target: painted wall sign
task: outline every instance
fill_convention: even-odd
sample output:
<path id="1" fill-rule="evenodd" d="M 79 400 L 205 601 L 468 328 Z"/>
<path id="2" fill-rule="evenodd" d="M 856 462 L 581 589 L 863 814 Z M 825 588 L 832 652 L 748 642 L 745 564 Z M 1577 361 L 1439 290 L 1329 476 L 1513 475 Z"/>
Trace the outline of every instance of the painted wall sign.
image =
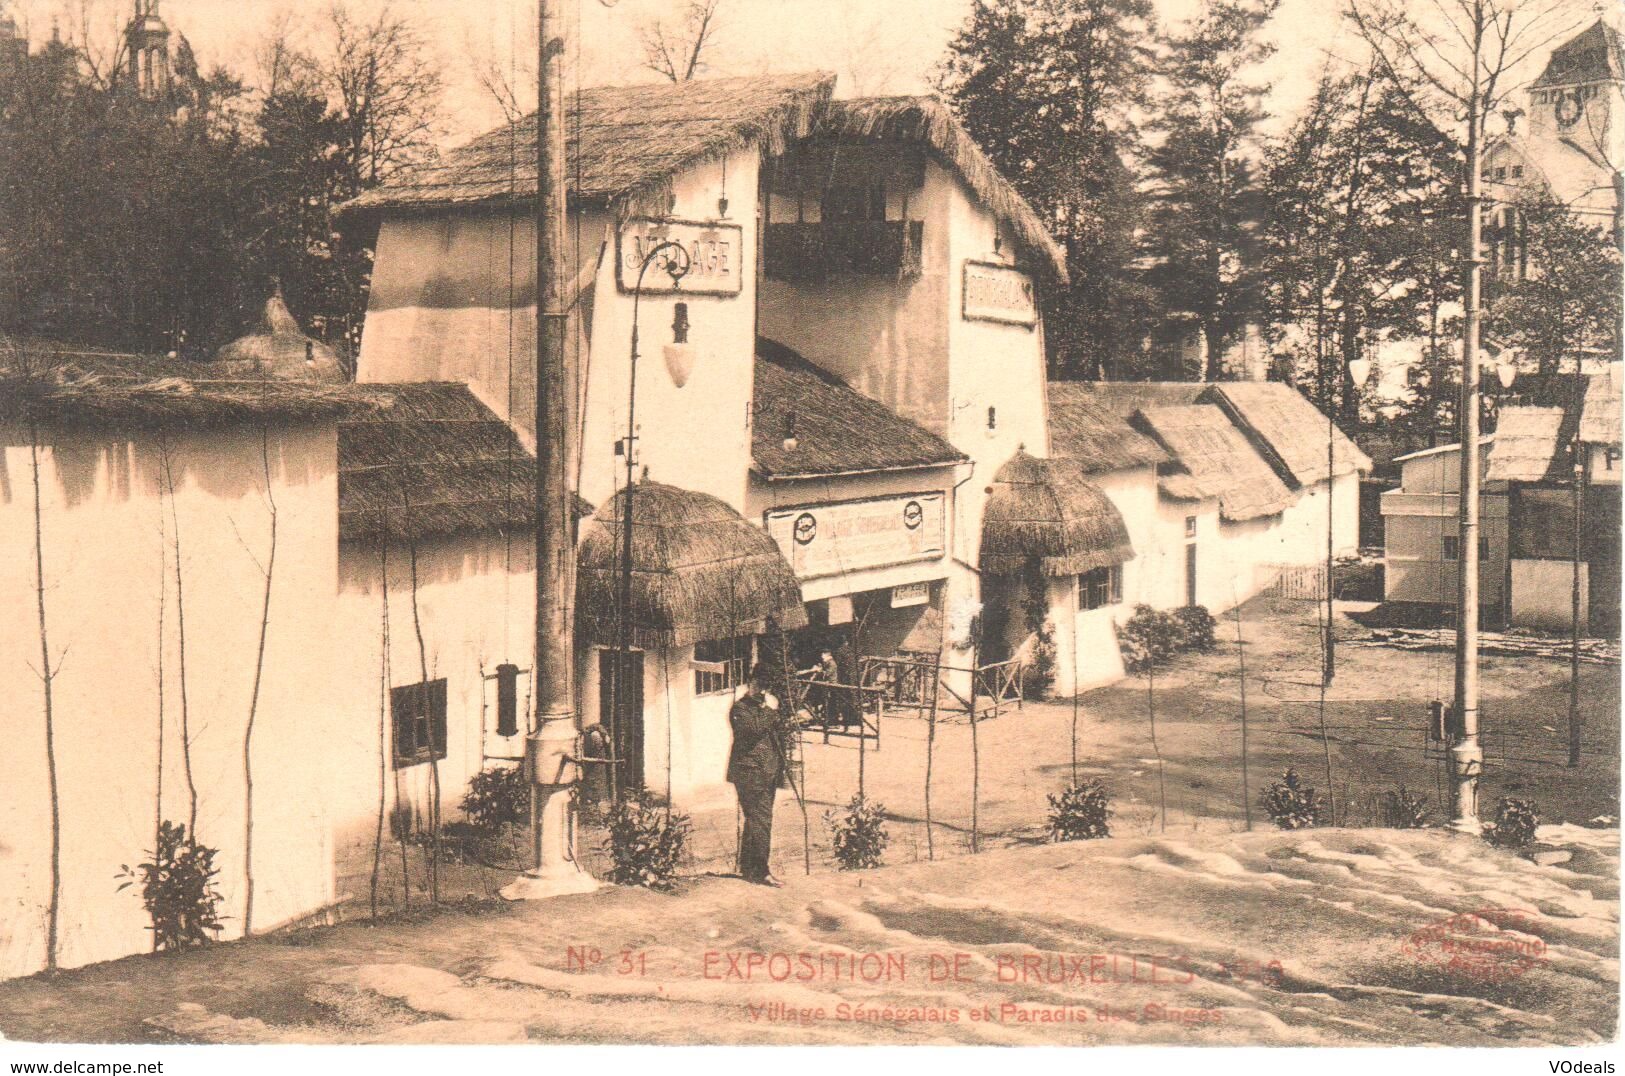
<path id="1" fill-rule="evenodd" d="M 743 228 L 738 224 L 633 218 L 620 228 L 617 246 L 617 271 L 619 287 L 628 293 L 636 288 L 639 271 L 645 257 L 662 242 L 678 242 L 689 255 L 689 270 L 676 285 L 658 258 L 643 275 L 643 293 L 673 293 L 732 296 L 741 293 L 743 277 L 742 266 Z"/>
<path id="2" fill-rule="evenodd" d="M 964 264 L 962 311 L 964 319 L 991 321 L 1032 327 L 1038 322 L 1038 314 L 1033 280 L 1027 274 L 1003 264 L 967 260 Z"/>
<path id="3" fill-rule="evenodd" d="M 766 528 L 801 579 L 825 577 L 850 571 L 935 558 L 945 549 L 945 497 L 940 491 L 768 511 L 765 515 Z"/>

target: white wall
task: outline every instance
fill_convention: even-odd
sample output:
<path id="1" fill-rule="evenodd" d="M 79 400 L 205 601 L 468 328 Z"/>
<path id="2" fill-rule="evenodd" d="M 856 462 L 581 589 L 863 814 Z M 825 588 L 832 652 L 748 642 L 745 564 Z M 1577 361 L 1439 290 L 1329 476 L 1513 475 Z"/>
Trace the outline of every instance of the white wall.
<path id="1" fill-rule="evenodd" d="M 532 697 L 534 581 L 531 538 L 519 535 L 509 546 L 495 535 L 423 542 L 416 550 L 416 608 L 414 617 L 413 550 L 396 544 L 387 549 L 346 543 L 338 559 L 336 597 L 332 612 L 341 669 L 337 688 L 345 719 L 332 729 L 327 753 L 332 815 L 339 849 L 341 885 L 354 892 L 370 876 L 371 846 L 377 818 L 381 755 L 389 760 L 383 772 L 386 811 L 405 803 L 425 825 L 432 805 L 434 775 L 426 762 L 398 769 L 393 766 L 392 723 L 384 721 L 384 743 L 380 742 L 380 707 L 387 713 L 388 699 L 382 694 L 386 656 L 383 649 L 384 571 L 387 563 L 388 632 L 387 683 L 392 688 L 440 678 L 447 679 L 447 757 L 437 764 L 442 819 L 454 818 L 471 777 L 487 767 L 512 764 L 498 759 L 522 755 L 527 706 Z M 497 737 L 496 684 L 484 678 L 506 661 L 518 666 L 519 736 Z"/>
<path id="2" fill-rule="evenodd" d="M 269 533 L 260 434 L 254 432 L 168 435 L 175 521 L 164 489 L 161 452 L 154 436 L 62 434 L 39 452 L 46 590 L 62 834 L 60 964 L 71 967 L 150 949 L 149 921 L 136 888 L 118 892 L 114 874 L 153 846 L 158 746 L 158 665 L 162 655 L 164 695 L 164 816 L 185 823 L 189 809 L 181 741 L 180 656 L 174 541 L 178 529 L 186 627 L 186 697 L 199 839 L 217 848 L 227 938 L 241 932 L 244 901 L 244 738 L 256 663 Z M 331 593 L 336 546 L 335 433 L 332 426 L 269 431 L 271 485 L 278 514 L 278 545 L 263 677 L 253 735 L 255 929 L 267 929 L 331 900 L 332 850 L 324 821 L 329 801 L 323 768 L 311 760 L 341 718 L 333 697 L 335 641 L 327 602 L 306 599 Z M 7 751 L 0 794 L 0 978 L 35 972 L 45 964 L 45 910 L 49 889 L 49 816 L 35 583 L 32 474 L 25 437 L 13 428 L 0 436 L 0 532 L 15 536 L 14 555 L 0 562 L 0 603 L 14 614 L 0 621 L 0 677 L 11 687 L 4 704 Z"/>

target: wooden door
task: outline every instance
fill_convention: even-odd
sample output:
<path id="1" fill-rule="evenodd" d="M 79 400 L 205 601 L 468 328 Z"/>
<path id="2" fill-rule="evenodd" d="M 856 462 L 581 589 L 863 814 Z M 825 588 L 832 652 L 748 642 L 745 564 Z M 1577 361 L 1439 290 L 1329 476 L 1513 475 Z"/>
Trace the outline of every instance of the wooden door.
<path id="1" fill-rule="evenodd" d="M 644 788 L 644 735 L 643 652 L 632 651 L 625 655 L 624 675 L 616 676 L 623 657 L 618 650 L 600 650 L 600 721 L 612 731 L 615 757 L 619 760 L 617 782 L 622 791 Z M 625 685 L 624 694 L 619 688 L 620 683 Z"/>

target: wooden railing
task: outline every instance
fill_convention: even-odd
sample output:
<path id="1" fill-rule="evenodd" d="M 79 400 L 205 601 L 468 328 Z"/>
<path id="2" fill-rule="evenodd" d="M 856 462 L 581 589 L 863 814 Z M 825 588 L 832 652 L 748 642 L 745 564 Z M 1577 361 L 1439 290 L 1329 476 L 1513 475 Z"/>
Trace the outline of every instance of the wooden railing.
<path id="1" fill-rule="evenodd" d="M 943 710 L 972 713 L 979 719 L 997 716 L 1008 708 L 1021 709 L 1024 703 L 1021 682 L 1021 666 L 1017 658 L 972 668 L 941 665 L 929 655 L 916 655 L 911 657 L 861 658 L 861 679 L 865 685 L 883 691 L 891 709 L 927 710 L 936 707 Z M 956 690 L 944 675 L 953 673 L 970 674 L 972 687 L 968 698 Z"/>
<path id="2" fill-rule="evenodd" d="M 805 729 L 822 735 L 826 745 L 832 736 L 843 736 L 874 741 L 877 751 L 879 747 L 881 719 L 886 711 L 887 693 L 885 689 L 874 685 L 846 684 L 822 678 L 815 669 L 797 671 L 794 681 L 800 704 L 799 716 Z"/>

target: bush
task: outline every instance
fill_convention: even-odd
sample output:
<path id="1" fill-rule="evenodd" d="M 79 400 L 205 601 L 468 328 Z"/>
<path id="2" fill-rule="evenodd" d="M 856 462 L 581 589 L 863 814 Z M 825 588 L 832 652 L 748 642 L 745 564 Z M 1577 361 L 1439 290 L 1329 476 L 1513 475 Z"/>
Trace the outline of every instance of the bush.
<path id="1" fill-rule="evenodd" d="M 689 816 L 679 812 L 668 812 L 666 808 L 655 803 L 644 793 L 627 796 L 612 806 L 607 817 L 608 833 L 604 846 L 612 859 L 611 881 L 623 885 L 637 885 L 659 891 L 667 891 L 674 887 L 679 864 L 685 855 L 692 826 Z"/>
<path id="2" fill-rule="evenodd" d="M 521 767 L 500 767 L 485 770 L 474 776 L 460 805 L 470 824 L 479 830 L 494 834 L 502 831 L 504 827 L 528 825 L 529 819 L 531 786 Z"/>
<path id="3" fill-rule="evenodd" d="M 1045 620 L 1037 631 L 1030 653 L 1031 661 L 1022 669 L 1022 693 L 1025 698 L 1042 698 L 1049 692 L 1054 683 L 1057 665 L 1057 653 L 1054 624 L 1049 620 Z"/>
<path id="4" fill-rule="evenodd" d="M 1177 650 L 1182 632 L 1179 622 L 1170 614 L 1158 611 L 1142 603 L 1135 606 L 1133 614 L 1118 628 L 1119 643 L 1126 672 L 1133 674 L 1143 674 L 1154 664 L 1161 664 Z"/>
<path id="5" fill-rule="evenodd" d="M 1533 842 L 1539 819 L 1538 806 L 1534 801 L 1508 797 L 1499 799 L 1495 820 L 1486 828 L 1484 836 L 1492 845 L 1505 848 L 1522 848 Z"/>
<path id="6" fill-rule="evenodd" d="M 209 944 L 223 927 L 218 912 L 222 898 L 213 883 L 219 872 L 214 860 L 219 850 L 200 844 L 188 836 L 184 825 L 162 822 L 157 837 L 157 847 L 148 853 L 150 860 L 137 865 L 133 870 L 126 863 L 116 877 L 124 878 L 119 891 L 140 883 L 143 902 L 151 920 L 157 950 L 168 951 Z"/>
<path id="7" fill-rule="evenodd" d="M 1049 822 L 1050 839 L 1056 842 L 1102 838 L 1110 836 L 1108 819 L 1112 812 L 1109 803 L 1109 799 L 1099 779 L 1091 779 L 1079 784 L 1071 784 L 1059 794 L 1046 796 L 1050 805 Z"/>
<path id="8" fill-rule="evenodd" d="M 1408 829 L 1426 828 L 1428 822 L 1427 797 L 1409 792 L 1402 784 L 1397 791 L 1386 792 L 1383 802 L 1384 825 L 1391 828 Z"/>
<path id="9" fill-rule="evenodd" d="M 885 824 L 883 805 L 856 794 L 845 809 L 844 814 L 838 816 L 834 811 L 825 811 L 825 821 L 831 830 L 835 856 L 841 870 L 873 869 L 880 866 L 889 840 Z"/>
<path id="10" fill-rule="evenodd" d="M 1290 830 L 1312 827 L 1319 824 L 1323 807 L 1315 789 L 1303 786 L 1295 770 L 1288 767 L 1281 780 L 1274 782 L 1265 789 L 1260 798 L 1261 805 L 1272 822 L 1281 829 Z"/>
<path id="11" fill-rule="evenodd" d="M 1179 648 L 1203 652 L 1211 651 L 1217 647 L 1216 635 L 1217 621 L 1203 605 L 1192 605 L 1176 609 L 1172 615 L 1178 623 L 1181 637 Z"/>

